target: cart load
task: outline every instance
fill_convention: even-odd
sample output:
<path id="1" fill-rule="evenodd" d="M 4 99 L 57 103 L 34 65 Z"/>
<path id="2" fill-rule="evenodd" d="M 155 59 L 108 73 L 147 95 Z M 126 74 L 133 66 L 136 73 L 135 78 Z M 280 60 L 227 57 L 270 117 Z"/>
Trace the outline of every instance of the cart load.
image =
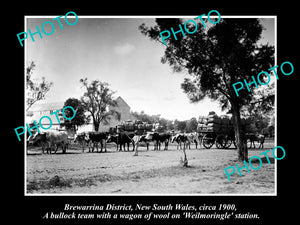
<path id="1" fill-rule="evenodd" d="M 139 121 L 141 120 L 137 120 L 131 121 L 133 120 L 129 120 L 125 121 L 122 121 L 118 126 L 117 124 L 117 129 L 119 129 L 123 131 L 133 132 L 134 131 L 152 131 L 153 127 L 153 125 L 145 122 Z"/>
<path id="2" fill-rule="evenodd" d="M 212 147 L 214 143 L 217 148 L 223 148 L 225 149 L 230 147 L 233 142 L 235 145 L 235 138 L 234 125 L 235 123 L 232 117 L 226 116 L 228 115 L 219 116 L 214 112 L 210 112 L 208 116 L 199 116 L 198 121 L 197 129 L 198 133 L 202 133 L 204 147 L 208 149 Z M 242 129 L 246 132 L 251 132 L 251 119 L 241 119 Z"/>
<path id="3" fill-rule="evenodd" d="M 157 132 L 161 133 L 159 132 L 165 132 L 166 128 L 166 127 L 159 124 L 159 123 L 155 123 L 154 122 L 152 131 Z"/>
<path id="4" fill-rule="evenodd" d="M 226 115 L 220 116 L 219 116 L 213 112 L 210 112 L 208 116 L 199 116 L 198 120 L 197 131 L 200 133 L 212 132 L 219 133 L 230 133 L 234 131 L 234 126 L 235 122 L 233 118 Z M 242 129 L 246 132 L 251 132 L 251 120 L 249 119 L 241 119 Z"/>

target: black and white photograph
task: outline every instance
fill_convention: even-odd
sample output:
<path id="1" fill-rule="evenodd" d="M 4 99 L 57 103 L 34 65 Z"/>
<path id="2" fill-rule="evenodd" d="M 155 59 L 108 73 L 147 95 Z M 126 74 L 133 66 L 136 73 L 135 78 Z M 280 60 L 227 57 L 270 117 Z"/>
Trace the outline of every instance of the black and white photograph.
<path id="1" fill-rule="evenodd" d="M 19 220 L 32 224 L 244 224 L 269 224 L 296 221 L 297 199 L 297 177 L 298 153 L 296 144 L 298 140 L 297 79 L 297 45 L 295 7 L 288 3 L 273 3 L 265 7 L 254 2 L 240 2 L 231 7 L 227 1 L 223 6 L 211 1 L 207 7 L 203 2 L 159 2 L 125 3 L 126 7 L 116 2 L 109 4 L 85 2 L 77 6 L 72 1 L 64 8 L 62 2 L 44 5 L 25 2 L 13 8 L 14 21 L 7 39 L 11 41 L 6 44 L 14 55 L 13 65 L 5 67 L 12 71 L 3 75 L 11 81 L 2 84 L 11 88 L 5 88 L 3 98 L 10 103 L 1 105 L 7 116 L 1 117 L 11 125 L 4 130 L 7 137 L 3 137 L 3 152 L 10 155 L 2 159 L 6 162 L 3 172 L 10 179 L 2 178 L 2 184 L 8 189 L 3 219 L 10 221 Z"/>
<path id="2" fill-rule="evenodd" d="M 24 194 L 28 196 L 41 195 L 109 195 L 172 195 L 213 196 L 228 195 L 241 196 L 246 195 L 277 196 L 277 162 L 285 148 L 277 148 L 276 135 L 277 84 L 280 73 L 292 73 L 293 67 L 292 63 L 277 62 L 277 16 L 227 16 L 216 10 L 193 16 L 81 16 L 72 11 L 62 16 L 25 16 L 24 23 L 27 34 L 18 35 L 19 44 L 24 45 L 25 115 L 26 131 L 21 128 L 16 130 L 16 140 L 24 139 L 24 169 L 25 173 Z"/>

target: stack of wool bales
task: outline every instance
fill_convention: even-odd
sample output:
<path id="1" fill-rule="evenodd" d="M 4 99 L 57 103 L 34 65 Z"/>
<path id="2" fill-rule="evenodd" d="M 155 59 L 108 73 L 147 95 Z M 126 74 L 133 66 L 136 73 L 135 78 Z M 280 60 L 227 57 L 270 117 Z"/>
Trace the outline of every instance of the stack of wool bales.
<path id="1" fill-rule="evenodd" d="M 220 116 L 220 117 L 214 112 L 210 112 L 208 116 L 199 116 L 198 121 L 197 131 L 200 132 L 212 132 L 221 133 L 219 132 L 225 133 L 229 133 L 234 131 L 234 125 L 235 123 L 233 117 L 230 118 L 229 116 L 225 115 Z M 246 132 L 250 132 L 251 123 L 251 119 L 241 119 L 242 129 Z"/>
<path id="2" fill-rule="evenodd" d="M 215 114 L 209 114 L 207 118 L 207 130 L 213 132 L 220 132 L 221 130 L 221 118 Z"/>
<path id="3" fill-rule="evenodd" d="M 153 131 L 158 132 L 164 132 L 165 131 L 165 127 L 161 125 L 158 123 L 154 123 L 153 126 Z"/>
<path id="4" fill-rule="evenodd" d="M 206 127 L 207 121 L 207 117 L 203 116 L 199 116 L 198 120 L 197 131 L 200 132 L 206 132 L 207 130 L 207 125 Z"/>
<path id="5" fill-rule="evenodd" d="M 135 125 L 133 121 L 129 120 L 125 121 L 122 121 L 119 127 L 121 129 L 125 131 L 134 131 L 135 129 Z"/>
<path id="6" fill-rule="evenodd" d="M 145 123 L 147 122 L 141 122 L 143 123 L 137 124 L 137 129 L 139 130 L 152 131 L 153 127 L 153 125 L 151 124 Z"/>
<path id="7" fill-rule="evenodd" d="M 130 120 L 126 120 L 128 121 L 123 121 L 116 127 L 121 130 L 131 132 L 131 131 L 140 130 L 151 131 L 153 127 L 152 124 L 149 124 L 145 122 L 139 121 L 141 120 L 136 120 L 132 121 Z"/>
<path id="8" fill-rule="evenodd" d="M 221 126 L 221 118 L 214 112 L 210 112 L 208 116 L 207 117 L 203 116 L 199 116 L 198 121 L 197 131 L 200 132 L 220 132 Z"/>

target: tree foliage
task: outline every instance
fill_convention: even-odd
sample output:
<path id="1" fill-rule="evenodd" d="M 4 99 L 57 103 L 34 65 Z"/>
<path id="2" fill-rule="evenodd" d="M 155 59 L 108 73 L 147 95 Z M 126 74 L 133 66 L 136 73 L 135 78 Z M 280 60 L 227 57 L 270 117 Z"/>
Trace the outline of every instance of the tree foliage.
<path id="1" fill-rule="evenodd" d="M 85 110 L 80 100 L 75 98 L 70 98 L 66 100 L 64 104 L 64 107 L 69 106 L 73 107 L 73 108 L 76 112 L 76 113 L 75 117 L 71 120 L 65 120 L 61 125 L 61 126 L 66 128 L 67 129 L 71 129 L 77 131 L 78 127 L 89 123 L 89 116 L 85 115 Z M 67 108 L 66 110 L 65 108 L 65 114 L 67 118 L 71 118 L 73 116 L 73 112 L 71 109 Z"/>
<path id="2" fill-rule="evenodd" d="M 183 132 L 186 130 L 186 125 L 187 125 L 186 121 L 180 121 L 176 119 L 175 118 L 174 125 L 174 129 L 178 131 Z"/>
<path id="3" fill-rule="evenodd" d="M 38 101 L 45 99 L 45 96 L 46 94 L 50 89 L 53 85 L 53 83 L 45 80 L 45 77 L 41 77 L 42 81 L 38 81 L 32 78 L 32 74 L 34 69 L 36 66 L 34 62 L 31 62 L 29 66 L 26 69 L 26 102 L 27 106 L 26 107 L 26 111 L 28 111 L 32 105 Z"/>
<path id="4" fill-rule="evenodd" d="M 266 71 L 273 66 L 274 60 L 274 47 L 267 45 L 258 45 L 257 43 L 261 36 L 263 28 L 258 19 L 250 18 L 243 18 L 233 19 L 227 18 L 222 20 L 217 24 L 209 27 L 198 29 L 194 34 L 187 34 L 183 37 L 182 33 L 177 33 L 177 40 L 174 38 L 169 38 L 165 40 L 166 43 L 164 55 L 161 59 L 161 63 L 168 63 L 175 72 L 185 72 L 189 74 L 190 78 L 185 78 L 181 86 L 183 90 L 187 95 L 191 102 L 198 102 L 202 100 L 207 96 L 212 99 L 219 101 L 223 109 L 230 109 L 236 122 L 235 131 L 239 160 L 247 160 L 248 156 L 246 141 L 243 133 L 241 129 L 241 120 L 240 111 L 243 105 L 249 104 L 253 97 L 253 91 L 249 91 L 245 88 L 239 92 L 240 97 L 237 97 L 232 86 L 235 83 L 241 80 L 252 81 L 252 76 L 256 77 L 261 71 Z M 173 19 L 156 18 L 156 25 L 149 28 L 143 23 L 139 28 L 142 33 L 151 39 L 156 41 L 161 42 L 159 33 L 172 27 L 176 30 L 180 23 L 183 28 L 185 23 L 180 19 Z M 255 85 L 250 85 L 250 90 L 256 89 Z M 190 24 L 187 29 L 195 30 Z M 203 27 L 198 22 L 198 28 Z"/>
<path id="5" fill-rule="evenodd" d="M 192 132 L 196 132 L 197 130 L 198 121 L 197 120 L 195 117 L 190 118 L 192 119 L 186 121 L 186 126 L 185 131 L 189 133 Z"/>
<path id="6" fill-rule="evenodd" d="M 89 112 L 92 118 L 95 131 L 98 131 L 100 123 L 107 125 L 113 116 L 118 120 L 120 120 L 120 113 L 113 108 L 117 106 L 117 102 L 113 98 L 114 92 L 110 88 L 109 84 L 105 82 L 100 82 L 99 80 L 95 80 L 88 84 L 87 78 L 83 79 L 80 79 L 80 82 L 85 89 L 85 92 L 81 98 L 81 102 L 84 109 Z"/>

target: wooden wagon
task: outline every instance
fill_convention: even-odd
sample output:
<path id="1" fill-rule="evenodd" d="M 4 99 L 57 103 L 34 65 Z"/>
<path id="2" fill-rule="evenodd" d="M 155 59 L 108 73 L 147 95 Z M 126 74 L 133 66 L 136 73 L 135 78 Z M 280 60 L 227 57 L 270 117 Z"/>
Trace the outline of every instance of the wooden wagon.
<path id="1" fill-rule="evenodd" d="M 229 148 L 233 144 L 236 148 L 235 137 L 234 124 L 233 119 L 226 116 L 220 117 L 213 113 L 209 113 L 211 114 L 206 117 L 202 116 L 199 117 L 197 131 L 200 137 L 202 135 L 202 143 L 205 148 L 210 149 L 214 144 L 219 149 L 225 149 Z M 249 126 L 251 121 L 248 119 L 243 119 L 241 120 L 244 131 L 249 130 Z"/>

